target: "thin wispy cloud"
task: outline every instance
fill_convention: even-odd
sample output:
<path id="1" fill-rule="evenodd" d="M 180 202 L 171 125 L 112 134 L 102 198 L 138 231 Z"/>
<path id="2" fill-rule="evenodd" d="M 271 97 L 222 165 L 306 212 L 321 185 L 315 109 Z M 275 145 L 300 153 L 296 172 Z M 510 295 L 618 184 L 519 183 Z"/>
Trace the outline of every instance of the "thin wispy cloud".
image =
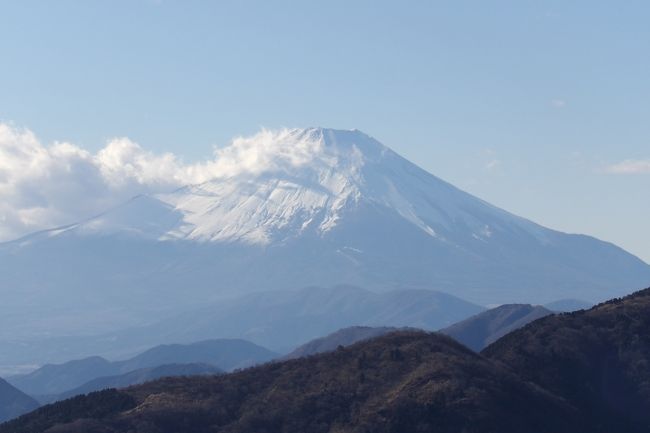
<path id="1" fill-rule="evenodd" d="M 567 102 L 563 99 L 554 99 L 551 101 L 551 105 L 556 108 L 561 109 L 559 108 L 564 108 L 567 104 Z"/>
<path id="2" fill-rule="evenodd" d="M 489 171 L 492 171 L 500 167 L 501 163 L 501 161 L 497 159 L 492 159 L 485 164 L 484 168 Z"/>
<path id="3" fill-rule="evenodd" d="M 628 175 L 637 174 L 650 174 L 650 159 L 641 160 L 629 159 L 609 166 L 605 168 L 605 173 L 616 174 Z"/>
<path id="4" fill-rule="evenodd" d="M 482 166 L 483 170 L 493 173 L 499 171 L 502 167 L 502 162 L 497 153 L 493 148 L 487 148 L 482 150 L 480 154 L 480 158 L 483 159 Z"/>

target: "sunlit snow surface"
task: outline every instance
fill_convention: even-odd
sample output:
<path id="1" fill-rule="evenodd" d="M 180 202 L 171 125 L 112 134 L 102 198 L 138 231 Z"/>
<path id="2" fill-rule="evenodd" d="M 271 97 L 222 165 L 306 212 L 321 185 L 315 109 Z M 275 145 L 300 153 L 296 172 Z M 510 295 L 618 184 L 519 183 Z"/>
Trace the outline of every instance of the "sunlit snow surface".
<path id="1" fill-rule="evenodd" d="M 162 240 L 179 239 L 238 242 L 263 245 L 283 241 L 310 231 L 322 236 L 338 225 L 345 214 L 353 211 L 362 202 L 382 206 L 395 212 L 428 235 L 445 242 L 453 241 L 444 235 L 459 228 L 478 240 L 489 241 L 493 232 L 511 225 L 523 228 L 540 241 L 545 242 L 544 232 L 536 225 L 496 208 L 461 191 L 410 163 L 374 139 L 358 131 L 341 131 L 313 128 L 281 131 L 240 153 L 237 158 L 250 162 L 243 169 L 201 184 L 188 186 L 171 193 L 150 197 L 140 197 L 120 208 L 80 224 L 75 229 L 82 233 L 93 234 L 120 231 Z"/>

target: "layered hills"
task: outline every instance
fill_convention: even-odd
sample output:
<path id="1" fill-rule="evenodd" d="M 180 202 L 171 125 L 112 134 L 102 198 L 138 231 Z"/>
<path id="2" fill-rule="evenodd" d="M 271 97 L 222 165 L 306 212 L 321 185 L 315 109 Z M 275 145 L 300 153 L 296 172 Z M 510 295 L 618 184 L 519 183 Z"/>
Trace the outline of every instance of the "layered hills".
<path id="1" fill-rule="evenodd" d="M 0 297 L 0 340 L 36 338 L 45 335 L 97 334 L 150 323 L 168 316 L 202 307 L 205 303 L 245 293 L 319 286 L 354 285 L 375 291 L 394 289 L 434 289 L 481 305 L 520 302 L 543 303 L 566 297 L 597 301 L 624 294 L 650 282 L 650 266 L 616 246 L 588 236 L 560 233 L 495 207 L 430 174 L 362 132 L 311 128 L 266 132 L 223 149 L 218 172 L 212 180 L 154 196 L 140 196 L 92 218 L 31 235 L 0 245 Z"/>
<path id="2" fill-rule="evenodd" d="M 189 376 L 210 375 L 219 374 L 223 372 L 222 370 L 209 364 L 199 363 L 191 363 L 189 364 L 165 364 L 154 367 L 137 369 L 123 374 L 96 378 L 89 381 L 78 387 L 62 393 L 51 398 L 52 401 L 64 400 L 75 396 L 112 388 L 124 388 L 133 385 L 140 384 L 165 377 Z"/>
<path id="3" fill-rule="evenodd" d="M 40 338 L 25 342 L 10 341 L 3 344 L 6 350 L 0 353 L 0 364 L 41 363 L 58 364 L 73 359 L 99 355 L 106 358 L 123 359 L 144 351 L 153 346 L 171 342 L 187 344 L 200 340 L 223 339 L 243 339 L 280 353 L 285 353 L 311 340 L 349 326 L 371 326 L 414 327 L 429 330 L 438 330 L 480 312 L 485 308 L 444 293 L 429 290 L 397 289 L 379 293 L 353 286 L 338 286 L 333 288 L 311 287 L 293 291 L 281 290 L 250 294 L 209 302 L 190 311 L 172 315 L 152 323 L 100 335 Z M 228 371 L 229 366 L 219 365 Z"/>
<path id="4" fill-rule="evenodd" d="M 380 327 L 354 326 L 352 327 L 344 328 L 323 337 L 317 338 L 306 343 L 298 347 L 282 358 L 284 359 L 293 359 L 331 351 L 362 341 L 397 331 L 397 328 L 391 327 Z"/>
<path id="5" fill-rule="evenodd" d="M 546 389 L 567 399 L 579 410 L 590 416 L 602 431 L 647 431 L 650 427 L 650 325 L 650 288 L 626 297 L 609 301 L 588 310 L 545 317 L 505 336 L 485 349 L 481 354 L 518 372 L 522 379 L 543 385 Z"/>
<path id="6" fill-rule="evenodd" d="M 303 432 L 356 431 L 389 432 L 424 431 L 456 432 L 473 425 L 476 431 L 531 431 L 528 426 L 539 425 L 542 431 L 571 431 L 578 421 L 570 406 L 545 391 L 519 381 L 516 375 L 475 354 L 447 337 L 434 334 L 407 332 L 387 335 L 330 353 L 274 364 L 224 376 L 192 378 L 170 378 L 119 391 L 106 391 L 54 404 L 0 427 L 0 432 L 42 433 L 67 432 L 71 433 L 96 431 L 109 432 L 167 433 L 185 431 L 199 433 L 224 431 L 233 432 Z"/>
<path id="7" fill-rule="evenodd" d="M 545 432 L 566 433 L 623 431 L 645 433 L 650 423 L 650 368 L 650 288 L 624 298 L 601 304 L 589 310 L 548 316 L 532 322 L 500 339 L 478 354 L 442 334 L 410 331 L 398 331 L 319 355 L 266 365 L 222 376 L 190 378 L 169 378 L 122 390 L 110 390 L 76 398 L 45 407 L 0 427 L 1 433 L 114 432 L 162 433 L 182 431 L 205 432 L 368 432 L 438 431 L 443 432 Z"/>
<path id="8" fill-rule="evenodd" d="M 483 312 L 440 330 L 444 334 L 448 335 L 475 351 L 480 351 L 503 336 L 533 321 L 554 313 L 541 306 L 534 306 L 527 304 L 507 304 Z"/>
<path id="9" fill-rule="evenodd" d="M 276 353 L 247 341 L 232 339 L 218 339 L 197 342 L 189 344 L 174 344 L 157 346 L 126 360 L 110 361 L 97 356 L 71 361 L 61 364 L 48 364 L 30 373 L 9 377 L 8 380 L 15 386 L 33 396 L 43 396 L 45 400 L 58 398 L 60 394 L 69 395 L 70 390 L 79 388 L 83 390 L 97 387 L 93 381 L 100 378 L 105 382 L 115 382 L 126 383 L 131 378 L 152 377 L 158 374 L 172 375 L 171 369 L 179 370 L 179 374 L 190 374 L 189 370 L 183 373 L 182 365 L 192 364 L 200 366 L 207 363 L 217 371 L 229 371 L 234 369 L 247 367 L 268 361 L 278 356 Z M 176 366 L 166 368 L 167 372 L 151 369 L 169 365 Z M 202 367 L 201 371 L 209 371 Z M 112 376 L 111 380 L 105 379 Z"/>

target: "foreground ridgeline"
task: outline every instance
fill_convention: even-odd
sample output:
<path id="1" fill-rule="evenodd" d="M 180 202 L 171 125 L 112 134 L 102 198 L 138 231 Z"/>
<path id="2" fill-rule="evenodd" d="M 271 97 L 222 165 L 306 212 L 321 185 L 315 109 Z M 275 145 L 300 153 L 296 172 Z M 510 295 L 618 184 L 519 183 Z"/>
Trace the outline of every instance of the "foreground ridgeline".
<path id="1" fill-rule="evenodd" d="M 566 399 L 597 425 L 608 425 L 604 431 L 628 432 L 637 430 L 650 433 L 650 288 L 624 298 L 612 300 L 586 311 L 547 317 L 519 330 L 507 335 L 484 350 L 482 355 L 509 366 L 524 380 L 531 381 Z"/>
<path id="2" fill-rule="evenodd" d="M 470 424 L 489 426 L 502 432 L 509 425 L 521 431 L 531 424 L 543 425 L 547 431 L 572 428 L 571 408 L 552 396 L 520 381 L 515 375 L 470 351 L 446 336 L 421 332 L 398 332 L 331 353 L 269 365 L 234 374 L 209 378 L 172 378 L 121 391 L 106 391 L 66 401 L 39 410 L 6 426 L 2 431 L 42 433 L 56 423 L 68 423 L 50 431 L 81 432 L 201 432 L 217 431 L 242 432 L 328 432 L 338 427 L 349 431 L 390 432 L 431 431 L 456 432 Z M 528 408 L 535 408 L 534 413 L 528 413 Z"/>
<path id="3" fill-rule="evenodd" d="M 398 331 L 328 353 L 266 365 L 223 376 L 165 379 L 121 390 L 109 390 L 78 397 L 44 407 L 0 427 L 0 433 L 100 432 L 104 433 L 241 432 L 254 433 L 269 432 L 448 432 L 505 433 L 648 432 L 650 424 L 650 289 L 597 306 L 590 310 L 542 318 L 502 338 L 478 355 L 444 335 L 413 331 Z"/>

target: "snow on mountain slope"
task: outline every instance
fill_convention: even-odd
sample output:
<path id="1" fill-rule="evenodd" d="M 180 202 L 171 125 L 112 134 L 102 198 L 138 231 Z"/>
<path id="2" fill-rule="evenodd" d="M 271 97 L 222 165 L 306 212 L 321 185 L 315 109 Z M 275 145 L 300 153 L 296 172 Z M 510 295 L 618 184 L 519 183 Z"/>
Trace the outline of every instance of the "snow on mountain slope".
<path id="1" fill-rule="evenodd" d="M 415 166 L 372 138 L 357 131 L 338 131 L 314 128 L 287 130 L 272 134 L 259 148 L 248 149 L 234 159 L 232 165 L 240 165 L 241 169 L 203 184 L 187 186 L 171 193 L 150 197 L 140 196 L 118 209 L 68 228 L 84 234 L 109 234 L 117 231 L 161 240 L 182 239 L 205 241 L 224 241 L 266 245 L 310 231 L 322 236 L 335 227 L 344 213 L 364 202 L 393 210 L 424 233 L 443 242 L 450 241 L 440 233 L 452 231 L 461 223 L 463 230 L 477 240 L 486 241 L 498 227 L 489 225 L 497 219 L 500 226 L 514 226 L 526 230 L 543 243 L 545 238 L 543 229 L 528 221 L 496 208 L 461 191 Z M 257 163 L 247 165 L 241 159 L 260 159 Z M 53 231 L 52 236 L 64 231 Z"/>
<path id="2" fill-rule="evenodd" d="M 155 196 L 140 196 L 97 217 L 65 227 L 38 233 L 0 245 L 0 289 L 6 314 L 0 314 L 0 334 L 50 332 L 53 328 L 94 332 L 145 323 L 222 297 L 257 291 L 351 284 L 375 290 L 410 288 L 441 290 L 476 303 L 541 303 L 568 297 L 597 301 L 629 292 L 650 282 L 650 266 L 616 246 L 590 237 L 556 232 L 495 207 L 452 186 L 412 164 L 362 132 L 313 128 L 261 133 L 253 137 L 234 140 L 232 145 L 219 151 L 215 179 Z M 26 310 L 31 314 L 29 324 L 15 324 Z"/>

